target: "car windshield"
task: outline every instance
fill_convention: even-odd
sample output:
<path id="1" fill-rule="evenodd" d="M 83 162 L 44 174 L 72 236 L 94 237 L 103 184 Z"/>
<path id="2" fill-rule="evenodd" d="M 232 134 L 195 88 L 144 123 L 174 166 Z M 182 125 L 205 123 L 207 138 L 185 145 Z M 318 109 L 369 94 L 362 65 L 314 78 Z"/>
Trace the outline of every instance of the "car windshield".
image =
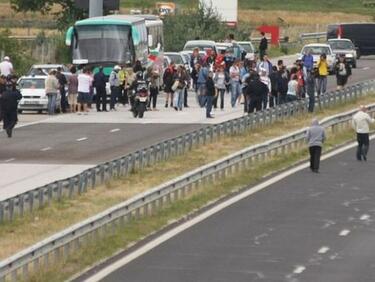
<path id="1" fill-rule="evenodd" d="M 165 56 L 169 57 L 169 59 L 173 62 L 178 65 L 183 65 L 184 63 L 183 59 L 182 59 L 181 55 L 173 54 L 165 54 Z"/>
<path id="2" fill-rule="evenodd" d="M 322 54 L 331 55 L 331 52 L 329 47 L 319 46 L 308 46 L 303 48 L 302 54 L 307 54 L 309 52 L 313 55 L 320 55 Z"/>
<path id="3" fill-rule="evenodd" d="M 19 87 L 22 89 L 44 89 L 45 87 L 45 79 L 41 79 L 29 78 L 31 79 L 26 78 L 25 79 L 21 79 L 19 82 Z"/>
<path id="4" fill-rule="evenodd" d="M 354 49 L 354 48 L 353 44 L 349 41 L 343 40 L 339 41 L 329 41 L 329 44 L 333 50 L 350 50 Z"/>
<path id="5" fill-rule="evenodd" d="M 196 48 L 199 48 L 200 51 L 205 51 L 209 49 L 213 50 L 214 48 L 214 46 L 208 45 L 196 44 L 192 44 L 194 45 L 187 45 L 184 47 L 184 51 L 192 51 Z"/>
<path id="6" fill-rule="evenodd" d="M 252 45 L 253 44 L 247 43 L 239 43 L 240 46 L 248 53 L 254 53 L 254 49 Z"/>

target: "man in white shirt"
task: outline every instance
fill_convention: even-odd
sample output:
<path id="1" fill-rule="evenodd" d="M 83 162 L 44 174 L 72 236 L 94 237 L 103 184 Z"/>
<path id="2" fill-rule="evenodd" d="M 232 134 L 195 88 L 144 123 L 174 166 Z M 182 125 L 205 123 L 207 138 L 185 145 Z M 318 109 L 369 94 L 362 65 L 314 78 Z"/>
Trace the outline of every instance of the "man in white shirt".
<path id="1" fill-rule="evenodd" d="M 0 64 L 0 74 L 6 77 L 12 74 L 13 72 L 13 66 L 11 62 L 10 63 L 10 58 L 7 56 L 5 56 L 3 60 Z"/>
<path id="2" fill-rule="evenodd" d="M 93 79 L 90 75 L 90 72 L 88 68 L 84 68 L 83 73 L 79 74 L 78 77 L 78 98 L 77 100 L 80 105 L 83 114 L 87 115 L 88 111 L 87 107 L 88 105 L 91 101 L 90 88 L 92 84 Z"/>
<path id="3" fill-rule="evenodd" d="M 374 123 L 375 121 L 367 112 L 367 108 L 366 107 L 361 105 L 359 110 L 353 117 L 352 121 L 352 125 L 355 130 L 357 134 L 357 140 L 358 144 L 356 157 L 357 156 L 357 161 L 362 161 L 362 159 L 367 162 L 367 155 L 369 148 L 369 133 L 370 129 L 369 127 L 370 123 Z"/>

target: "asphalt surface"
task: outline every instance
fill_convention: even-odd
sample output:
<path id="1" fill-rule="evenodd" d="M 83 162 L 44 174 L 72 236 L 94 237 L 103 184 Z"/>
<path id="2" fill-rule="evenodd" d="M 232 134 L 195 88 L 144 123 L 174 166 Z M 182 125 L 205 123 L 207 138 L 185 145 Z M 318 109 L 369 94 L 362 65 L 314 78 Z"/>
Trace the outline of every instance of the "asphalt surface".
<path id="1" fill-rule="evenodd" d="M 296 173 L 229 207 L 188 229 L 106 277 L 103 281 L 110 282 L 169 282 L 245 281 L 290 282 L 373 282 L 375 278 L 375 188 L 374 184 L 375 156 L 370 151 L 370 159 L 367 163 L 355 161 L 355 151 L 352 149 L 322 162 L 320 174 L 315 174 L 306 169 Z"/>
<path id="2" fill-rule="evenodd" d="M 50 119 L 44 115 L 20 115 L 21 127 L 16 129 L 12 139 L 8 139 L 4 132 L 0 132 L 0 170 L 7 173 L 8 177 L 0 178 L 0 199 L 4 199 L 63 178 L 70 177 L 92 166 L 115 158 L 163 140 L 203 127 L 208 124 L 217 123 L 242 116 L 243 112 L 241 108 L 231 109 L 229 105 L 230 96 L 226 94 L 226 110 L 215 112 L 215 119 L 207 120 L 204 116 L 204 111 L 198 107 L 191 92 L 189 103 L 191 107 L 180 112 L 176 112 L 170 108 L 164 108 L 165 95 L 159 94 L 158 112 L 147 112 L 143 120 L 133 119 L 127 108 L 120 108 L 120 112 L 102 113 L 91 112 L 88 116 L 80 116 L 72 114 L 60 115 Z M 354 70 L 349 83 L 353 83 L 366 80 L 375 77 L 375 58 L 365 58 L 358 61 L 358 68 Z M 334 89 L 336 84 L 334 76 L 329 76 L 328 89 Z"/>
<path id="3" fill-rule="evenodd" d="M 16 132 L 17 137 L 13 139 L 1 138 L 0 155 L 2 160 L 7 160 L 14 158 L 13 163 L 73 164 L 96 164 L 111 160 L 115 158 L 162 141 L 202 127 L 202 125 L 194 124 L 160 124 L 156 125 L 152 124 L 74 124 L 64 123 L 60 124 L 43 123 L 21 128 Z"/>

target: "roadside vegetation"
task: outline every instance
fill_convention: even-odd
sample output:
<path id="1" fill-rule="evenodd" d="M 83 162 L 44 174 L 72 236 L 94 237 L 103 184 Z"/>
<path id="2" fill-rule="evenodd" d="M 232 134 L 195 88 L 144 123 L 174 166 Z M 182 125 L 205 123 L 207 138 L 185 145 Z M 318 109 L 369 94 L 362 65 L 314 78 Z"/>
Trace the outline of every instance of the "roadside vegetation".
<path id="1" fill-rule="evenodd" d="M 49 236 L 130 198 L 185 173 L 247 147 L 295 131 L 310 124 L 312 115 L 306 115 L 293 118 L 242 134 L 224 138 L 203 147 L 197 147 L 185 155 L 172 158 L 166 162 L 159 163 L 136 172 L 127 177 L 123 177 L 109 182 L 105 185 L 98 187 L 72 199 L 65 199 L 59 202 L 54 202 L 49 206 L 45 207 L 22 218 L 17 218 L 12 222 L 6 222 L 0 226 L 0 259 L 3 259 Z M 138 226 L 141 230 L 127 228 L 130 233 L 126 236 L 126 240 L 134 241 L 147 234 L 152 230 L 156 230 L 165 225 L 170 219 L 175 219 L 189 211 L 192 205 L 202 206 L 206 201 L 201 202 L 196 199 L 185 208 L 179 208 L 179 203 L 172 215 L 166 214 L 165 219 L 161 218 L 148 226 L 143 224 L 135 223 L 134 228 Z M 287 156 L 283 156 L 276 167 L 270 164 L 264 167 L 262 163 L 250 169 L 254 171 L 254 178 L 242 178 L 241 186 L 257 181 L 264 175 L 270 173 L 275 169 L 288 167 L 291 163 L 284 162 Z M 361 98 L 355 102 L 325 110 L 315 113 L 320 118 L 330 116 L 356 107 L 360 104 L 375 103 L 375 94 Z M 238 188 L 237 182 L 229 177 L 227 184 L 229 190 Z M 64 274 L 69 275 L 74 273 L 77 269 L 69 265 Z M 226 195 L 228 191 L 217 194 L 207 195 L 208 199 L 214 199 L 221 195 Z M 344 139 L 349 139 L 355 135 L 350 130 Z M 297 154 L 296 159 L 292 158 L 292 163 L 305 155 Z M 111 255 L 113 251 L 102 251 L 104 256 Z M 81 262 L 85 262 L 89 265 L 94 262 L 87 258 Z M 124 248 L 128 245 L 123 243 L 120 247 Z M 339 143 L 338 136 L 334 143 Z M 204 198 L 200 193 L 198 199 Z M 92 259 L 97 255 L 93 254 Z M 147 179 L 143 175 L 148 175 Z M 82 264 L 78 267 L 82 269 Z M 58 281 L 54 279 L 49 281 Z M 292 156 L 288 154 L 288 158 Z"/>

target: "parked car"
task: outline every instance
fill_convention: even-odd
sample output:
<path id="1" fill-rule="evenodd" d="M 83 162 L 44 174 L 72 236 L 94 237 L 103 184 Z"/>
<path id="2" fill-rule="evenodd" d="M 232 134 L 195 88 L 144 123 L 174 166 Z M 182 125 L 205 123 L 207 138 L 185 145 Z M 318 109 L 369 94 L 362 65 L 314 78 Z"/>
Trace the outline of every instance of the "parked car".
<path id="1" fill-rule="evenodd" d="M 191 58 L 190 54 L 183 51 L 180 51 L 182 52 L 178 52 L 183 56 L 185 64 L 185 68 L 189 71 L 190 74 L 192 70 L 190 63 Z"/>
<path id="2" fill-rule="evenodd" d="M 170 60 L 171 61 L 175 63 L 175 65 L 185 65 L 185 59 L 180 53 L 176 52 L 164 52 L 164 57 L 168 57 Z"/>
<path id="3" fill-rule="evenodd" d="M 47 76 L 50 71 L 54 69 L 56 70 L 59 67 L 63 68 L 62 69 L 62 73 L 66 74 L 64 75 L 69 75 L 70 73 L 70 71 L 67 66 L 66 66 L 62 64 L 34 64 L 29 70 L 26 75 L 29 76 Z"/>
<path id="4" fill-rule="evenodd" d="M 244 59 L 246 55 L 246 51 L 237 43 L 235 42 L 231 43 L 223 42 L 217 42 L 216 45 L 219 53 L 223 50 L 227 51 L 231 54 L 232 54 L 235 59 L 243 60 Z"/>
<path id="5" fill-rule="evenodd" d="M 45 84 L 46 76 L 38 76 L 25 76 L 21 77 L 18 81 L 18 86 L 21 93 L 23 97 L 19 103 L 18 110 L 21 114 L 24 110 L 36 111 L 39 113 L 41 113 L 48 110 L 47 106 L 48 104 L 48 100 L 47 96 L 45 92 Z M 61 97 L 58 93 L 56 103 L 56 107 L 55 111 L 60 113 L 61 109 Z"/>
<path id="6" fill-rule="evenodd" d="M 214 50 L 217 54 L 218 53 L 217 46 L 216 48 L 216 44 L 214 41 L 204 40 L 190 40 L 192 41 L 187 41 L 183 49 L 183 51 L 192 51 L 196 48 L 199 48 L 200 51 L 205 51 L 208 49 Z"/>
<path id="7" fill-rule="evenodd" d="M 241 42 L 237 42 L 246 52 L 245 60 L 246 59 L 251 60 L 255 60 L 255 49 L 253 45 L 250 41 L 239 41 Z"/>
<path id="8" fill-rule="evenodd" d="M 332 39 L 343 38 L 350 39 L 357 48 L 357 60 L 363 55 L 365 56 L 370 55 L 375 55 L 375 23 L 340 23 L 338 24 L 332 24 L 328 25 L 327 30 L 327 39 Z"/>
<path id="9" fill-rule="evenodd" d="M 314 43 L 312 44 L 308 44 L 303 47 L 301 53 L 299 54 L 298 59 L 302 59 L 303 55 L 309 52 L 310 51 L 313 56 L 314 60 L 314 66 L 316 66 L 319 59 L 322 54 L 326 54 L 327 58 L 328 67 L 330 74 L 333 74 L 334 72 L 336 61 L 336 57 L 331 48 L 329 44 L 322 44 Z"/>
<path id="10" fill-rule="evenodd" d="M 336 56 L 337 57 L 344 55 L 346 59 L 347 62 L 354 68 L 356 68 L 357 64 L 357 53 L 356 49 L 354 45 L 350 39 L 329 39 L 327 43 L 330 45 L 333 52 Z"/>

